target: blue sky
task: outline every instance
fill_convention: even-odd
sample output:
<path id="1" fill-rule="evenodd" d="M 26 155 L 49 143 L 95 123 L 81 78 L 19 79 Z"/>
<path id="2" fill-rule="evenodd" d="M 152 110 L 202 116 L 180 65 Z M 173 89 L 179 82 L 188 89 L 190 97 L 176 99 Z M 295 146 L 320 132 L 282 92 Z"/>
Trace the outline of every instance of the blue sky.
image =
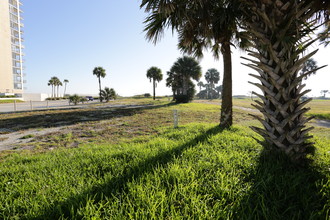
<path id="1" fill-rule="evenodd" d="M 98 79 L 91 74 L 95 66 L 101 66 L 106 69 L 107 76 L 102 81 L 102 87 L 113 87 L 119 95 L 128 96 L 146 93 L 152 93 L 152 85 L 146 77 L 146 72 L 152 65 L 161 68 L 165 78 L 166 73 L 181 54 L 177 48 L 177 37 L 170 31 L 166 32 L 161 41 L 155 45 L 145 39 L 143 19 L 147 16 L 139 7 L 140 1 L 136 0 L 50 0 L 22 0 L 23 6 L 25 50 L 26 85 L 28 93 L 50 93 L 52 89 L 46 85 L 51 76 L 58 76 L 61 80 L 68 79 L 67 93 L 98 94 Z M 254 81 L 248 74 L 251 70 L 239 64 L 244 61 L 238 57 L 246 55 L 238 50 L 233 52 L 233 93 L 246 95 L 250 90 L 256 90 L 254 86 L 248 84 L 247 81 Z M 322 89 L 330 89 L 330 67 L 326 67 L 308 80 L 307 87 L 313 90 L 309 95 L 314 96 L 319 96 Z M 222 74 L 222 60 L 215 61 L 210 53 L 206 52 L 204 57 L 200 62 L 204 73 L 210 68 L 216 68 Z M 320 65 L 330 64 L 330 47 L 325 50 L 322 45 L 319 53 L 314 57 Z M 165 86 L 165 79 L 157 87 L 156 93 L 160 95 L 171 94 L 171 90 Z"/>

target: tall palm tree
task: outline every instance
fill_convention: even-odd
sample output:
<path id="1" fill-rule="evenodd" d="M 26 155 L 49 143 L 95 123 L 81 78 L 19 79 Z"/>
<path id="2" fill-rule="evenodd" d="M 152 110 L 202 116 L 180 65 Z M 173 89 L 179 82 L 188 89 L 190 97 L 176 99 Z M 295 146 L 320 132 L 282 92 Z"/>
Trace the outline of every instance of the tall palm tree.
<path id="1" fill-rule="evenodd" d="M 156 67 L 150 67 L 152 68 L 148 69 L 146 77 L 150 79 L 150 83 L 152 80 L 153 84 L 153 100 L 155 100 L 155 90 L 157 83 L 158 82 L 159 82 L 163 79 L 163 75 L 162 74 L 161 69 L 160 69 Z"/>
<path id="2" fill-rule="evenodd" d="M 172 74 L 172 87 L 172 89 L 174 84 L 176 88 L 175 94 L 175 98 L 177 102 L 186 102 L 190 101 L 193 97 L 193 94 L 191 94 L 191 91 L 194 90 L 194 85 L 191 81 L 191 79 L 198 81 L 200 78 L 202 74 L 201 73 L 201 68 L 199 64 L 194 58 L 186 56 L 181 57 L 177 59 L 178 60 L 174 63 L 169 72 Z"/>
<path id="3" fill-rule="evenodd" d="M 48 82 L 48 86 L 51 86 L 52 90 L 51 96 L 53 99 L 54 95 L 54 82 L 51 78 Z"/>
<path id="4" fill-rule="evenodd" d="M 60 81 L 58 77 L 55 77 L 55 83 L 54 84 L 56 88 L 57 86 L 57 95 L 55 96 L 60 97 L 59 92 L 59 86 L 63 86 L 62 82 Z"/>
<path id="5" fill-rule="evenodd" d="M 63 96 L 64 98 L 66 91 L 67 83 L 69 83 L 69 80 L 65 79 L 64 78 L 63 82 L 65 86 Z"/>
<path id="6" fill-rule="evenodd" d="M 238 47 L 244 47 L 248 46 L 247 33 L 238 31 L 238 26 L 240 18 L 242 14 L 236 1 L 224 0 L 206 0 L 202 1 L 198 0 L 185 1 L 177 0 L 170 1 L 164 0 L 143 0 L 141 4 L 150 15 L 145 20 L 146 25 L 145 29 L 147 38 L 156 43 L 162 35 L 164 31 L 167 27 L 172 27 L 173 30 L 177 30 L 179 34 L 179 48 L 183 51 L 194 55 L 198 57 L 202 57 L 204 48 L 211 48 L 214 54 L 215 58 L 219 58 L 220 52 L 223 55 L 224 69 L 221 115 L 220 120 L 220 127 L 227 128 L 232 125 L 232 73 L 231 46 L 234 42 Z"/>
<path id="7" fill-rule="evenodd" d="M 101 76 L 103 79 L 106 75 L 106 73 L 105 69 L 104 69 L 101 67 L 95 67 L 93 71 L 93 75 L 96 75 L 98 77 L 99 85 L 99 96 L 100 102 L 102 102 L 101 89 L 102 91 L 101 86 Z"/>
<path id="8" fill-rule="evenodd" d="M 56 91 L 55 93 L 57 85 L 59 80 L 58 77 L 54 76 L 48 81 L 48 86 L 52 86 L 52 97 L 53 99 L 56 95 Z"/>
<path id="9" fill-rule="evenodd" d="M 318 69 L 314 69 L 299 76 L 299 70 L 302 69 L 304 63 L 315 54 L 317 50 L 307 54 L 303 54 L 310 45 L 317 40 L 310 35 L 316 28 L 315 16 L 323 11 L 328 12 L 329 8 L 329 1 L 319 0 L 312 1 L 306 0 L 297 0 L 293 1 L 283 0 L 272 1 L 266 0 L 257 0 L 253 1 L 243 0 L 238 0 L 241 4 L 241 9 L 245 12 L 244 23 L 246 30 L 250 33 L 253 40 L 255 50 L 248 52 L 253 59 L 245 58 L 251 62 L 246 65 L 257 71 L 258 75 L 250 74 L 254 77 L 258 79 L 261 83 L 252 83 L 262 90 L 262 94 L 255 94 L 263 101 L 256 101 L 255 107 L 261 111 L 265 118 L 254 116 L 263 124 L 264 129 L 256 127 L 251 128 L 263 136 L 269 143 L 271 149 L 284 152 L 294 161 L 299 162 L 303 160 L 306 154 L 312 150 L 312 144 L 306 141 L 312 137 L 307 134 L 313 128 L 306 128 L 306 123 L 312 118 L 305 118 L 304 115 L 310 108 L 303 107 L 312 99 L 301 101 L 301 97 L 310 91 L 309 90 L 303 91 L 305 85 L 301 83 L 302 79 Z"/>
<path id="10" fill-rule="evenodd" d="M 210 85 L 211 92 L 214 88 L 214 84 L 217 84 L 219 82 L 220 78 L 220 74 L 215 68 L 211 68 L 210 70 L 209 68 L 205 74 L 205 79 Z M 211 94 L 211 99 L 213 98 L 212 95 L 212 91 Z"/>

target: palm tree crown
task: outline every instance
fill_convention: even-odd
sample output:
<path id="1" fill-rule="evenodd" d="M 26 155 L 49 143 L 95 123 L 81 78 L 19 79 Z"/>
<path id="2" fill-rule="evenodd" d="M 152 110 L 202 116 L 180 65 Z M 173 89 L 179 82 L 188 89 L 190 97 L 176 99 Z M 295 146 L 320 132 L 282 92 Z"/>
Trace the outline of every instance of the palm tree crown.
<path id="1" fill-rule="evenodd" d="M 180 100 L 182 99 L 182 102 L 187 102 L 191 100 L 193 98 L 194 90 L 194 85 L 191 80 L 192 79 L 198 81 L 200 78 L 202 74 L 201 72 L 201 68 L 199 64 L 194 58 L 186 56 L 183 57 L 179 58 L 178 58 L 176 62 L 175 62 L 168 73 L 167 85 L 171 85 L 175 96 L 174 98 L 177 102 L 181 102 Z"/>
<path id="2" fill-rule="evenodd" d="M 163 79 L 162 70 L 156 67 L 150 67 L 152 68 L 148 69 L 146 77 L 150 79 L 150 83 L 152 80 L 153 84 L 153 98 L 155 101 L 155 88 L 157 84 L 155 84 Z"/>

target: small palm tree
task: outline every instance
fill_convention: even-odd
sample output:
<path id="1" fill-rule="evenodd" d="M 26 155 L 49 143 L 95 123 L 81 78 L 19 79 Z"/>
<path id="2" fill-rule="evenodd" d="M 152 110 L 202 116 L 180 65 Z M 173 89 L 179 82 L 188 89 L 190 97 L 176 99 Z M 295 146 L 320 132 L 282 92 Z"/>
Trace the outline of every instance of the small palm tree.
<path id="1" fill-rule="evenodd" d="M 220 78 L 220 73 L 214 68 L 210 68 L 212 69 L 208 69 L 205 75 L 205 80 L 210 84 L 210 88 L 209 88 L 211 91 L 211 98 L 210 96 L 211 100 L 213 98 L 212 95 L 212 91 L 214 88 L 214 84 L 217 84 L 219 82 Z"/>
<path id="2" fill-rule="evenodd" d="M 75 94 L 69 97 L 69 104 L 72 103 L 75 105 L 76 105 L 81 101 L 82 97 L 81 97 L 76 94 Z"/>
<path id="3" fill-rule="evenodd" d="M 175 97 L 174 97 L 177 102 L 186 102 L 191 101 L 194 95 L 194 85 L 191 80 L 192 79 L 198 81 L 200 78 L 202 74 L 201 73 L 201 67 L 197 61 L 194 58 L 186 56 L 181 57 L 183 58 L 178 58 L 176 62 L 174 63 L 169 72 L 171 76 L 171 79 L 167 81 L 171 81 L 172 87 L 175 86 Z"/>
<path id="4" fill-rule="evenodd" d="M 104 78 L 106 76 L 106 72 L 105 69 L 104 69 L 101 67 L 95 67 L 93 71 L 93 75 L 96 75 L 98 77 L 99 85 L 99 94 L 100 102 L 102 102 L 101 89 L 101 78 Z"/>
<path id="5" fill-rule="evenodd" d="M 105 89 L 103 90 L 101 90 L 101 94 L 102 98 L 103 99 L 107 102 L 108 102 L 113 99 L 116 99 L 116 93 L 114 89 L 112 88 L 105 87 Z"/>
<path id="6" fill-rule="evenodd" d="M 156 67 L 152 67 L 147 71 L 147 75 L 145 76 L 150 79 L 150 83 L 152 80 L 153 84 L 153 100 L 155 100 L 155 89 L 157 85 L 157 82 L 159 82 L 163 79 L 163 75 L 162 74 L 161 69 L 160 69 Z"/>
<path id="7" fill-rule="evenodd" d="M 205 86 L 203 82 L 201 81 L 200 80 L 197 84 L 198 88 L 199 87 L 201 93 L 201 88 Z"/>
<path id="8" fill-rule="evenodd" d="M 67 83 L 69 83 L 69 80 L 65 79 L 64 78 L 64 82 L 63 80 L 65 86 L 64 90 L 63 97 L 65 96 L 66 92 Z"/>

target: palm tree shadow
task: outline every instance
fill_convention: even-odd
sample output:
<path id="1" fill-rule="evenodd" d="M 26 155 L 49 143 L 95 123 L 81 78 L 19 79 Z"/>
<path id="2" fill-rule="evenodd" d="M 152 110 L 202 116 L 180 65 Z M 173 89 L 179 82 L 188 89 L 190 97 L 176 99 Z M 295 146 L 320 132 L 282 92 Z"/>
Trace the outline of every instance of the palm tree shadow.
<path id="1" fill-rule="evenodd" d="M 107 120 L 114 118 L 119 118 L 125 116 L 131 116 L 137 114 L 141 112 L 145 109 L 154 109 L 166 107 L 171 106 L 176 104 L 174 103 L 170 103 L 168 104 L 151 106 L 147 105 L 134 107 L 135 106 L 112 107 L 112 106 L 106 108 L 90 109 L 86 110 L 82 109 L 81 111 L 67 111 L 67 109 L 63 110 L 59 109 L 55 110 L 41 110 L 37 111 L 37 114 L 29 115 L 23 117 L 13 118 L 4 119 L 0 120 L 0 127 L 12 131 L 21 131 L 30 129 L 41 128 L 46 128 L 62 126 L 67 126 L 72 125 L 83 122 L 87 122 Z M 14 113 L 8 113 L 11 114 L 16 114 Z"/>
<path id="2" fill-rule="evenodd" d="M 215 126 L 204 133 L 185 143 L 173 149 L 161 153 L 138 163 L 134 166 L 125 167 L 122 175 L 111 178 L 110 180 L 103 184 L 95 186 L 77 195 L 74 195 L 63 202 L 59 202 L 45 210 L 41 211 L 40 215 L 36 217 L 29 217 L 26 219 L 49 219 L 68 218 L 72 218 L 72 213 L 76 213 L 79 208 L 86 206 L 86 197 L 92 197 L 95 203 L 99 202 L 105 196 L 117 195 L 125 193 L 129 190 L 127 185 L 133 180 L 136 180 L 148 173 L 152 173 L 155 168 L 163 167 L 178 157 L 186 150 L 200 143 L 207 141 L 212 136 L 224 130 L 217 126 Z M 114 157 L 120 157 L 124 155 L 119 154 Z M 106 169 L 101 171 L 102 172 L 107 173 Z"/>
<path id="3" fill-rule="evenodd" d="M 327 202 L 325 196 L 322 196 L 320 183 L 328 179 L 318 171 L 316 167 L 311 164 L 301 167 L 291 163 L 289 159 L 284 155 L 264 150 L 260 155 L 256 169 L 250 173 L 246 180 L 253 183 L 249 193 L 244 197 L 234 212 L 236 216 L 235 219 L 311 219 L 327 219 L 327 215 L 324 204 Z"/>

